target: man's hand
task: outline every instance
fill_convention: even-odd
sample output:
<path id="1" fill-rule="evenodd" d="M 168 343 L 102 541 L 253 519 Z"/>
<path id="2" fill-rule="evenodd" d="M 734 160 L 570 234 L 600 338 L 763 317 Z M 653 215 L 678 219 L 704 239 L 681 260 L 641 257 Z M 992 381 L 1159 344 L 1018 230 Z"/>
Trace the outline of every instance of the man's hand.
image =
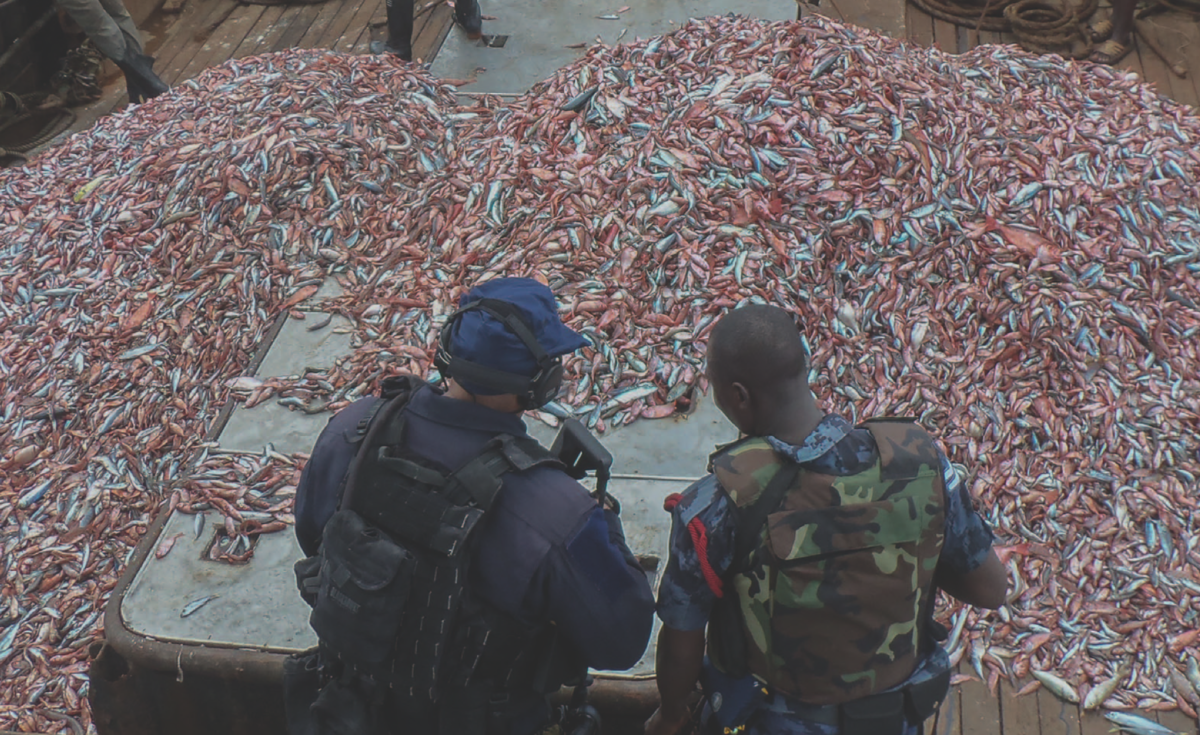
<path id="1" fill-rule="evenodd" d="M 691 713 L 685 709 L 681 712 L 664 715 L 661 706 L 645 723 L 644 731 L 645 735 L 679 735 L 685 732 L 691 721 Z"/>

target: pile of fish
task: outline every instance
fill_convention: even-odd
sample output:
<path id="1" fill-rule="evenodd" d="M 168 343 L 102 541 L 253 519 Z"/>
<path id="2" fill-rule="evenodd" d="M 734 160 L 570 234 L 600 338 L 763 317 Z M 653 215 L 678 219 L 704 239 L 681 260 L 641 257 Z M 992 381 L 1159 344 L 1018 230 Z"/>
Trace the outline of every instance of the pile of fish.
<path id="1" fill-rule="evenodd" d="M 0 459 L 7 469 L 0 480 L 0 726 L 37 727 L 45 710 L 82 715 L 86 644 L 96 637 L 98 612 L 157 508 L 168 505 L 220 524 L 238 540 L 288 523 L 299 457 L 223 455 L 205 431 L 228 399 L 280 400 L 303 410 L 336 410 L 399 370 L 429 374 L 438 327 L 470 286 L 501 274 L 539 277 L 558 292 L 567 322 L 593 342 L 567 361 L 568 389 L 537 418 L 551 423 L 574 414 L 598 430 L 687 410 L 704 383 L 705 338 L 718 315 L 745 302 L 776 303 L 795 311 L 812 355 L 814 389 L 826 407 L 855 419 L 882 414 L 919 416 L 940 438 L 996 532 L 1013 584 L 1008 606 L 994 613 L 949 607 L 952 652 L 987 683 L 1026 681 L 1107 709 L 1196 707 L 1200 682 L 1190 655 L 1200 635 L 1200 553 L 1195 490 L 1200 469 L 1200 119 L 1123 72 L 990 46 L 956 58 L 822 19 L 770 24 L 726 16 L 693 22 L 674 34 L 615 48 L 598 48 L 511 103 L 455 108 L 452 87 L 390 60 L 301 51 L 231 62 L 142 107 L 111 117 L 20 171 L 0 173 Z M 323 308 L 352 320 L 355 354 L 326 371 L 266 382 L 251 377 L 250 356 L 275 318 L 322 297 Z M 223 551 L 236 562 L 249 543 Z"/>

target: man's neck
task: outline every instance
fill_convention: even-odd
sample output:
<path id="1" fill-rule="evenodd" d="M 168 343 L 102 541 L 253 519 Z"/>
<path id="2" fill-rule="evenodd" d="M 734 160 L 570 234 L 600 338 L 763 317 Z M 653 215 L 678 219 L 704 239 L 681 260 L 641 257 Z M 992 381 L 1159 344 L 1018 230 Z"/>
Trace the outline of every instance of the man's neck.
<path id="1" fill-rule="evenodd" d="M 788 400 L 783 400 L 778 403 L 780 408 L 762 421 L 759 427 L 761 435 L 768 435 L 792 445 L 801 445 L 826 415 L 817 405 L 810 391 L 805 387 L 802 393 Z"/>

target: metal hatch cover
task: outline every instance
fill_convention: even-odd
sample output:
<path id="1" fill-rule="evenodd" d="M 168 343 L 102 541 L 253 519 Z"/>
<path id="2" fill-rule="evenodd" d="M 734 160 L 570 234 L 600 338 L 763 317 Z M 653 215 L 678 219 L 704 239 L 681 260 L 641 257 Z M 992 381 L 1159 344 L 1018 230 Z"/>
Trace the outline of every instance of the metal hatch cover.
<path id="1" fill-rule="evenodd" d="M 308 624 L 309 609 L 296 593 L 292 565 L 303 556 L 291 530 L 262 536 L 249 563 L 235 566 L 202 559 L 219 526 L 209 522 L 198 539 L 193 532 L 194 517 L 176 512 L 168 518 L 150 544 L 156 547 L 158 540 L 182 533 L 169 553 L 162 560 L 149 553 L 119 600 L 122 623 L 131 635 L 186 646 L 224 647 L 268 653 L 289 654 L 315 645 L 316 640 Z M 734 438 L 735 431 L 708 400 L 699 400 L 697 410 L 688 417 L 639 422 L 610 432 L 601 439 L 616 458 L 610 489 L 622 503 L 622 517 L 630 550 L 647 561 L 648 574 L 654 587 L 665 566 L 670 517 L 661 507 L 665 496 L 682 490 L 704 471 L 708 455 L 716 444 Z M 651 644 L 635 668 L 625 672 L 599 672 L 600 678 L 640 679 L 653 677 L 657 618 Z M 531 433 L 548 446 L 555 430 L 529 419 Z M 208 597 L 213 597 L 185 618 L 180 614 L 187 605 Z M 321 422 L 305 422 L 315 441 Z M 264 426 L 263 435 L 280 426 Z"/>
<path id="2" fill-rule="evenodd" d="M 486 43 L 486 38 L 472 41 L 457 27 L 452 28 L 432 64 L 431 71 L 438 78 L 476 80 L 459 88 L 464 95 L 489 93 L 511 95 L 521 94 L 559 69 L 586 54 L 588 47 L 600 42 L 610 45 L 669 33 L 693 18 L 727 14 L 733 8 L 740 14 L 768 20 L 795 20 L 797 5 L 791 0 L 748 0 L 733 7 L 718 0 L 605 0 L 586 3 L 563 0 L 480 0 L 483 14 L 497 19 L 483 21 L 486 34 L 504 34 L 508 40 L 500 47 Z"/>

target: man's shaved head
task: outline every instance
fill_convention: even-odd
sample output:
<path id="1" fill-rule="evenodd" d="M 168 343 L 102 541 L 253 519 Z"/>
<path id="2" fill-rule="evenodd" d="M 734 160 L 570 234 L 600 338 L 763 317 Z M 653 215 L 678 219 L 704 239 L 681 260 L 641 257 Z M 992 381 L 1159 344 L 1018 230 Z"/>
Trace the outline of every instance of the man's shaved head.
<path id="1" fill-rule="evenodd" d="M 739 383 L 751 390 L 769 394 L 786 384 L 798 380 L 807 383 L 807 359 L 794 318 L 790 313 L 778 307 L 763 305 L 748 305 L 729 312 L 718 321 L 711 333 L 708 349 L 709 374 L 712 382 L 728 385 Z"/>

